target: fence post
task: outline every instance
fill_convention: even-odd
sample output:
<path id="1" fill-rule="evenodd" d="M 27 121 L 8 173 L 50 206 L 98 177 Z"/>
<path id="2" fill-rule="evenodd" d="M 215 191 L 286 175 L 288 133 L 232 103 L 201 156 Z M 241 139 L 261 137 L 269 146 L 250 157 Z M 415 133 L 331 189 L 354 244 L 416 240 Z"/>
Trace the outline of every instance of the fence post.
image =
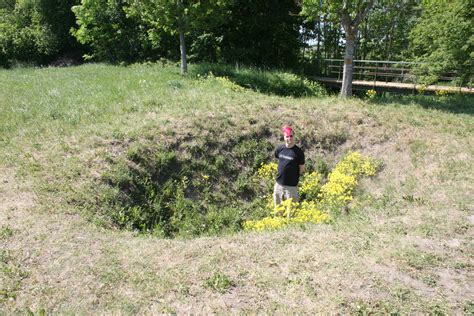
<path id="1" fill-rule="evenodd" d="M 342 63 L 338 66 L 341 66 L 339 68 L 338 77 L 338 81 L 342 79 L 340 79 L 341 71 L 342 66 L 343 68 L 343 63 Z"/>
<path id="2" fill-rule="evenodd" d="M 378 66 L 378 62 L 376 62 L 375 72 L 374 74 L 374 78 L 373 87 L 375 91 L 376 83 L 377 76 Z"/>

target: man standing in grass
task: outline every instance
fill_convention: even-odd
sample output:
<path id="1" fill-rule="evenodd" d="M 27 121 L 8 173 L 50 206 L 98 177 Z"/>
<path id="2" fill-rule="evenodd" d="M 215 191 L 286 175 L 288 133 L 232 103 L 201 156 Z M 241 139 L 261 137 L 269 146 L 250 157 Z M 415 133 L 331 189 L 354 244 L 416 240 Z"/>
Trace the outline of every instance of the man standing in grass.
<path id="1" fill-rule="evenodd" d="M 303 151 L 297 146 L 295 144 L 294 136 L 292 128 L 288 126 L 284 126 L 282 129 L 284 140 L 284 144 L 278 146 L 275 151 L 275 157 L 278 158 L 278 170 L 273 194 L 275 206 L 278 206 L 282 201 L 290 198 L 295 202 L 299 201 L 298 189 L 297 187 L 300 175 L 304 172 L 305 157 Z"/>

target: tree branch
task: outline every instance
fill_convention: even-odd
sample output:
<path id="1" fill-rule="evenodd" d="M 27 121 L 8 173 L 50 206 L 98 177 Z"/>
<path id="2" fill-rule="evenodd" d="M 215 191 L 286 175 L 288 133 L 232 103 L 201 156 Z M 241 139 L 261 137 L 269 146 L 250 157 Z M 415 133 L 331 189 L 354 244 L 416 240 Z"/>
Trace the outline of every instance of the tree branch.
<path id="1" fill-rule="evenodd" d="M 361 11 L 357 13 L 357 15 L 353 21 L 352 20 L 351 26 L 355 28 L 360 24 L 369 12 L 374 4 L 374 0 L 370 0 L 366 5 Z"/>
<path id="2" fill-rule="evenodd" d="M 341 15 L 341 22 L 343 27 L 346 32 L 349 32 L 351 27 L 351 19 L 349 14 L 346 10 L 342 10 Z"/>

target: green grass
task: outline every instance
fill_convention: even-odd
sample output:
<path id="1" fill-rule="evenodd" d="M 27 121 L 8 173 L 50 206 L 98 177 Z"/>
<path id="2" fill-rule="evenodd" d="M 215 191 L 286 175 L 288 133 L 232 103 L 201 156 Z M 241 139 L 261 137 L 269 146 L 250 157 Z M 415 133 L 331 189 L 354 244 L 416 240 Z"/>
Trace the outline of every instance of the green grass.
<path id="1" fill-rule="evenodd" d="M 208 277 L 204 283 L 205 287 L 209 288 L 219 293 L 225 293 L 229 291 L 234 284 L 234 282 L 226 275 L 219 272 L 215 272 L 212 276 Z"/>
<path id="2" fill-rule="evenodd" d="M 69 68 L 0 70 L 0 194 L 2 262 L 2 281 L 8 288 L 0 312 L 8 313 L 44 309 L 48 313 L 135 312 L 189 312 L 189 306 L 204 313 L 248 312 L 337 313 L 373 314 L 400 313 L 460 313 L 473 309 L 469 293 L 462 292 L 468 285 L 470 233 L 474 202 L 472 196 L 474 145 L 473 99 L 461 96 L 415 96 L 376 98 L 370 101 L 320 96 L 317 87 L 289 74 L 210 65 L 192 65 L 190 75 L 182 77 L 174 66 L 152 64 L 123 67 L 93 64 Z M 304 147 L 309 167 L 326 174 L 349 149 L 384 161 L 378 176 L 362 180 L 347 211 L 328 225 L 305 225 L 262 234 L 239 232 L 239 220 L 264 215 L 257 212 L 269 190 L 263 185 L 252 182 L 252 175 L 261 161 L 272 161 L 272 147 L 281 141 L 279 131 L 283 124 L 294 125 L 298 142 Z M 155 216 L 158 209 L 176 215 L 171 217 L 178 226 L 164 228 Z M 136 233 L 150 216 L 155 223 L 145 235 Z"/>

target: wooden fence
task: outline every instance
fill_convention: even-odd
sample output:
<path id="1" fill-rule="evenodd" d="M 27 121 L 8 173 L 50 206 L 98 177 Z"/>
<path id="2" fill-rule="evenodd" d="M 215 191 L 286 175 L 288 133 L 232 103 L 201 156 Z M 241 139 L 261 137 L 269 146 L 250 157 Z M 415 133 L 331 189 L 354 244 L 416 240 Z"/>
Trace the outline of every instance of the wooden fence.
<path id="1" fill-rule="evenodd" d="M 453 71 L 440 76 L 437 84 L 428 86 L 424 85 L 419 82 L 419 77 L 413 73 L 413 66 L 418 64 L 411 62 L 391 61 L 353 60 L 353 85 L 365 89 L 376 88 L 388 90 L 424 90 L 428 92 L 443 91 L 473 94 L 474 92 L 472 81 L 466 86 L 461 86 L 456 83 L 457 75 Z M 338 84 L 342 81 L 344 61 L 343 59 L 326 59 L 321 61 L 321 75 L 312 79 L 327 83 Z"/>

